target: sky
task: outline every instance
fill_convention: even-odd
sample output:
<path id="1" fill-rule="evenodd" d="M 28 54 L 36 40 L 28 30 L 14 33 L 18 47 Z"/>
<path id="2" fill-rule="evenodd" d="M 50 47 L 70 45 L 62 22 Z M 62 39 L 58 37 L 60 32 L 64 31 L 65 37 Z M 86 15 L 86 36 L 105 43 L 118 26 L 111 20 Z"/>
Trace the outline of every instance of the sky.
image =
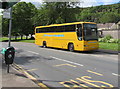
<path id="1" fill-rule="evenodd" d="M 80 3 L 81 7 L 88 7 L 102 5 L 106 5 L 111 4 L 118 3 L 120 0 L 45 0 L 48 2 L 56 2 L 54 1 L 61 2 L 65 2 L 69 1 L 76 2 L 81 2 L 81 5 Z M 22 0 L 20 1 L 33 2 L 37 2 L 42 3 L 43 0 Z"/>

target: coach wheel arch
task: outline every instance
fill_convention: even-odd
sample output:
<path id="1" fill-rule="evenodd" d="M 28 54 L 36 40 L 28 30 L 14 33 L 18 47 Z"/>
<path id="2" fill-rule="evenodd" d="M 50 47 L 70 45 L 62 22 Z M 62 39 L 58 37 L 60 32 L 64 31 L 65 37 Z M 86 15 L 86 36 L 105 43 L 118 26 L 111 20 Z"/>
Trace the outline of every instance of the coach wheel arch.
<path id="1" fill-rule="evenodd" d="M 47 45 L 46 41 L 43 41 L 43 47 L 46 48 L 47 46 Z"/>
<path id="2" fill-rule="evenodd" d="M 74 51 L 74 44 L 73 43 L 69 43 L 68 46 L 68 50 L 72 52 Z"/>

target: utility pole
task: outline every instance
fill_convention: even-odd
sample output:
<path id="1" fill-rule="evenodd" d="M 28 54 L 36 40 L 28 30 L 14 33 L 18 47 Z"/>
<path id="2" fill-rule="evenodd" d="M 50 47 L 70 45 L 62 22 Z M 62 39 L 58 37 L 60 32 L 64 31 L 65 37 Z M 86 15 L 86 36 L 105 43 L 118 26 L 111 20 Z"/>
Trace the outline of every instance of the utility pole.
<path id="1" fill-rule="evenodd" d="M 12 46 L 11 45 L 11 34 L 12 22 L 12 7 L 10 7 L 10 13 L 9 26 L 9 36 L 8 34 L 9 38 L 8 47 Z M 9 73 L 9 67 L 10 65 L 8 63 L 7 68 L 7 73 Z"/>
<path id="2" fill-rule="evenodd" d="M 12 46 L 11 45 L 11 34 L 12 22 L 12 6 L 10 9 L 10 14 L 9 27 L 9 36 L 8 34 L 9 38 L 8 47 Z"/>

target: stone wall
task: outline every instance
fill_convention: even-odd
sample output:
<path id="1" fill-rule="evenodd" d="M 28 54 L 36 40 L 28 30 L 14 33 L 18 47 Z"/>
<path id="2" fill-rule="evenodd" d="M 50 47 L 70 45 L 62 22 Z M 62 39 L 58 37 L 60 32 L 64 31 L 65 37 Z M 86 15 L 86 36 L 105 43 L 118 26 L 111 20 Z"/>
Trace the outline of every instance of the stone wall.
<path id="1" fill-rule="evenodd" d="M 107 35 L 111 35 L 114 39 L 120 39 L 120 29 L 110 29 L 108 30 L 99 30 L 99 37 L 103 37 Z"/>

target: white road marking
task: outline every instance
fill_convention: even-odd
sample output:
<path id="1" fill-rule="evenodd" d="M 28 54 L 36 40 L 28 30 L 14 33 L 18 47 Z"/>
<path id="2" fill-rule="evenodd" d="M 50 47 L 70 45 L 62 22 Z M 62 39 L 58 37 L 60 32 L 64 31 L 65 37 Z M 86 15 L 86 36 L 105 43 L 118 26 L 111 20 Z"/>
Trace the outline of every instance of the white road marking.
<path id="1" fill-rule="evenodd" d="M 92 54 L 91 56 L 99 57 L 103 57 L 103 55 L 94 55 Z"/>
<path id="2" fill-rule="evenodd" d="M 120 76 L 120 75 L 116 74 L 117 73 L 112 73 L 112 75 L 119 76 Z"/>
<path id="3" fill-rule="evenodd" d="M 81 55 L 87 55 L 89 54 L 78 53 L 72 52 L 61 50 L 52 49 L 44 48 L 40 48 L 43 49 L 53 51 L 62 52 L 60 53 L 65 53 L 70 54 L 68 53 L 78 55 L 80 56 Z"/>
<path id="4" fill-rule="evenodd" d="M 51 56 L 49 57 L 62 61 L 70 63 L 76 65 L 80 66 L 84 66 L 84 65 L 77 63 L 70 61 L 58 58 Z"/>
<path id="5" fill-rule="evenodd" d="M 32 51 L 31 51 L 27 51 L 34 54 L 38 54 L 36 55 L 40 54 Z"/>
<path id="6" fill-rule="evenodd" d="M 115 55 L 109 55 L 97 54 L 99 55 L 92 53 L 94 54 L 89 54 L 81 53 L 77 53 L 65 51 L 59 50 L 50 49 L 44 48 L 46 50 L 55 51 L 63 53 L 71 54 L 81 56 L 89 56 L 100 57 L 104 57 L 111 58 L 113 60 L 118 60 L 117 56 L 118 57 L 119 56 Z M 43 49 L 42 47 L 41 49 Z M 116 58 L 115 59 L 115 57 L 116 57 Z"/>

